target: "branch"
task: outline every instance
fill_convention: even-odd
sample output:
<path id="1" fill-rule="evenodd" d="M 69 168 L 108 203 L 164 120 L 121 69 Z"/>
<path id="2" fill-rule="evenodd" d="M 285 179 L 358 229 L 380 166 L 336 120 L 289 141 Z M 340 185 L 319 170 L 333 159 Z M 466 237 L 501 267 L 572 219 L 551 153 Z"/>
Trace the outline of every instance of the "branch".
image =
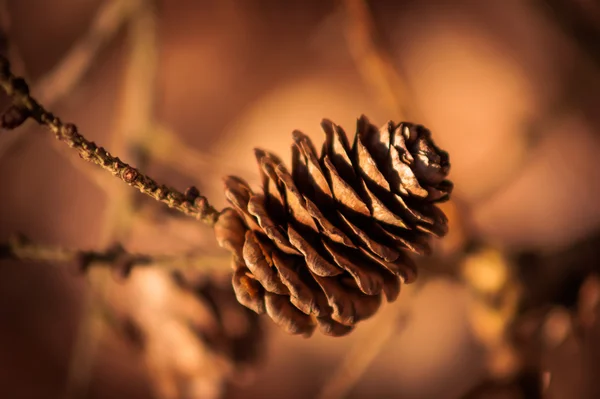
<path id="1" fill-rule="evenodd" d="M 6 123 L 6 118 L 2 121 L 4 127 L 15 127 L 23 123 L 25 119 L 32 118 L 39 124 L 45 126 L 55 134 L 58 140 L 63 141 L 78 152 L 81 158 L 87 161 L 98 165 L 126 183 L 158 201 L 165 203 L 170 207 L 211 225 L 216 222 L 219 212 L 209 204 L 206 198 L 200 195 L 196 189 L 192 187 L 184 194 L 172 188 L 159 184 L 150 177 L 141 173 L 140 171 L 108 153 L 105 149 L 88 140 L 78 132 L 77 128 L 74 124 L 64 123 L 58 118 L 49 112 L 30 95 L 28 86 L 24 79 L 13 76 L 8 61 L 5 57 L 0 56 L 0 85 L 13 102 L 13 106 L 3 117 L 12 113 L 17 113 L 17 123 Z"/>
<path id="2" fill-rule="evenodd" d="M 121 134 L 112 134 L 110 146 L 130 159 L 142 170 L 146 169 L 150 159 L 141 148 L 152 127 L 157 84 L 157 24 L 153 0 L 137 0 L 138 6 L 127 24 L 127 38 L 128 46 L 121 99 L 117 107 L 120 113 L 115 130 Z M 102 338 L 102 330 L 96 330 L 93 335 L 88 332 L 94 329 L 93 312 L 84 311 L 81 317 L 79 331 L 76 340 L 78 344 L 72 353 L 68 381 L 66 385 L 66 399 L 81 397 L 88 387 L 92 376 L 94 360 L 98 354 L 97 347 Z M 101 241 L 105 244 L 109 242 L 127 243 L 139 203 L 139 198 L 134 191 L 120 185 L 111 190 L 104 212 L 104 223 Z M 102 274 L 90 280 L 101 296 L 89 293 L 86 301 L 89 309 L 103 307 L 108 275 Z M 116 269 L 123 269 L 126 274 L 128 267 Z M 132 2 L 120 0 L 123 4 Z"/>
<path id="3" fill-rule="evenodd" d="M 117 119 L 115 130 L 120 134 L 113 134 L 110 140 L 111 147 L 129 159 L 141 170 L 146 170 L 151 159 L 144 147 L 152 138 L 152 127 L 155 123 L 154 117 L 158 85 L 157 71 L 158 67 L 158 28 L 155 0 L 143 0 L 128 24 L 126 41 L 128 48 L 123 75 Z M 125 186 L 115 187 L 108 200 L 105 209 L 105 219 L 103 241 L 115 242 L 125 242 L 130 232 L 139 203 L 139 197 Z"/>
<path id="4" fill-rule="evenodd" d="M 86 272 L 91 266 L 108 267 L 116 269 L 122 277 L 126 277 L 132 268 L 143 266 L 175 271 L 188 270 L 205 271 L 221 271 L 227 269 L 222 267 L 223 262 L 229 262 L 229 257 L 217 256 L 208 256 L 194 253 L 178 254 L 171 255 L 165 254 L 154 255 L 130 253 L 126 251 L 119 245 L 115 245 L 105 251 L 83 250 L 69 249 L 35 243 L 23 236 L 16 236 L 5 242 L 0 242 L 0 260 L 34 261 L 68 263 L 75 264 L 77 271 Z"/>
<path id="5" fill-rule="evenodd" d="M 139 6 L 140 0 L 113 0 L 105 2 L 97 12 L 86 35 L 79 39 L 60 63 L 34 85 L 40 101 L 47 104 L 56 102 L 60 98 L 64 98 L 81 80 L 93 64 L 96 57 L 100 51 L 128 20 Z"/>
<path id="6" fill-rule="evenodd" d="M 102 50 L 119 31 L 132 17 L 140 7 L 141 0 L 111 0 L 103 3 L 96 13 L 88 31 L 55 66 L 33 85 L 32 91 L 36 93 L 38 101 L 48 107 L 59 101 L 72 91 L 87 73 Z M 176 133 L 163 126 L 157 126 L 151 129 L 152 140 L 145 140 L 142 149 L 147 155 L 167 164 L 179 172 L 193 178 L 197 178 L 198 171 L 224 162 L 221 158 L 208 155 L 189 146 L 178 137 Z M 79 169 L 99 188 L 106 191 L 112 187 L 107 184 L 108 177 L 100 171 L 79 162 L 71 156 L 56 142 L 57 152 Z M 27 136 L 23 129 L 12 134 L 1 137 L 0 146 L 0 158 Z M 8 40 L 7 57 L 20 72 L 25 69 L 21 58 L 18 54 L 18 48 Z M 6 36 L 10 29 L 10 20 L 5 0 L 0 0 L 0 25 Z M 235 169 L 237 165 L 231 164 L 230 169 Z"/>
<path id="7" fill-rule="evenodd" d="M 373 19 L 366 0 L 342 0 L 348 20 L 348 24 L 346 32 L 347 44 L 358 69 L 367 83 L 372 86 L 378 98 L 383 99 L 384 105 L 388 111 L 404 120 L 412 118 L 422 120 L 417 109 L 407 98 L 410 94 L 409 85 L 401 74 L 397 71 L 387 48 L 382 45 L 382 40 Z"/>
<path id="8" fill-rule="evenodd" d="M 54 68 L 45 75 L 34 85 L 34 89 L 40 102 L 50 107 L 73 90 L 90 69 L 99 53 L 114 36 L 130 17 L 138 6 L 139 0 L 113 0 L 104 2 L 91 23 L 89 31 L 73 45 L 71 49 Z M 24 137 L 24 131 L 19 131 L 12 135 L 3 137 L 0 147 L 0 157 L 6 153 Z M 19 70 L 23 67 L 21 57 L 17 57 L 19 51 L 13 43 L 9 48 L 8 56 L 14 62 L 19 62 Z M 95 176 L 92 176 L 92 181 L 102 187 L 106 185 Z M 9 24 L 8 15 L 5 11 L 4 26 Z M 6 31 L 10 26 L 5 26 Z M 64 154 L 61 150 L 59 153 Z"/>
<path id="9" fill-rule="evenodd" d="M 243 174 L 245 170 L 240 164 L 224 158 L 198 150 L 184 141 L 177 133 L 164 124 L 156 123 L 152 133 L 152 139 L 147 141 L 145 149 L 148 153 L 154 159 L 167 165 L 182 174 L 194 179 L 198 178 L 198 171 L 207 170 L 213 170 L 217 167 L 226 166 L 228 170 Z"/>

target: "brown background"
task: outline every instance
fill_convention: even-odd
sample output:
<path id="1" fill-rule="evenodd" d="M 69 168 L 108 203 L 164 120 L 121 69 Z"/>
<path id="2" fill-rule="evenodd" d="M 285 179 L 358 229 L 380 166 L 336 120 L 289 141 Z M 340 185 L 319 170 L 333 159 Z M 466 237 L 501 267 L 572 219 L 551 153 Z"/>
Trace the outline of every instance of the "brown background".
<path id="1" fill-rule="evenodd" d="M 389 43 L 393 60 L 404 73 L 411 89 L 408 99 L 419 109 L 439 145 L 450 152 L 457 199 L 468 206 L 476 236 L 513 249 L 533 248 L 548 251 L 567 246 L 599 227 L 600 170 L 597 166 L 600 76 L 590 56 L 559 28 L 545 8 L 535 2 L 427 1 L 373 1 L 374 18 Z M 350 130 L 361 112 L 380 125 L 390 118 L 385 106 L 357 71 L 344 36 L 344 15 L 334 1 L 179 1 L 162 1 L 159 12 L 159 91 L 156 118 L 171 128 L 190 146 L 204 154 L 209 163 L 192 178 L 160 162 L 152 162 L 148 170 L 157 178 L 181 189 L 194 183 L 218 206 L 224 205 L 220 177 L 232 173 L 256 180 L 252 148 L 263 147 L 288 157 L 291 131 L 297 127 L 318 140 L 320 119 L 326 116 Z M 84 279 L 47 265 L 1 262 L 0 267 L 0 398 L 55 398 L 62 394 L 86 285 Z M 414 305 L 416 314 L 407 330 L 397 336 L 371 366 L 351 394 L 351 398 L 457 398 L 483 375 L 481 354 L 468 329 L 465 316 L 468 293 L 459 285 L 440 278 L 429 284 Z M 18 230 L 41 242 L 81 248 L 102 248 L 103 206 L 112 189 L 101 190 L 52 146 L 53 136 L 40 128 L 27 125 L 26 137 L 0 158 L 0 239 Z M 350 347 L 367 339 L 368 326 L 395 309 L 391 305 L 347 338 L 333 339 L 317 335 L 309 340 L 288 336 L 271 327 L 266 357 L 253 383 L 230 394 L 232 398 L 267 397 L 300 398 L 313 397 Z M 95 0 L 8 0 L 13 38 L 21 53 L 29 77 L 42 77 L 87 29 L 100 3 Z M 123 31 L 100 54 L 78 87 L 51 108 L 65 120 L 76 122 L 86 136 L 108 147 L 118 119 L 126 45 Z M 129 398 L 150 396 L 141 360 L 124 346 L 109 339 L 102 344 L 89 387 L 89 398 Z M 142 250 L 213 247 L 211 233 L 204 228 L 137 225 L 129 247 Z"/>

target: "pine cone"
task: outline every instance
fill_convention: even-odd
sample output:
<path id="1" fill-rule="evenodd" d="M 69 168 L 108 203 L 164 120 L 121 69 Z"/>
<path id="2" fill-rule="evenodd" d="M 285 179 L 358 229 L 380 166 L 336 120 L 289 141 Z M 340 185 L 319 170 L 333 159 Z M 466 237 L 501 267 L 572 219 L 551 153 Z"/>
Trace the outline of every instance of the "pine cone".
<path id="1" fill-rule="evenodd" d="M 266 313 L 281 327 L 290 333 L 310 336 L 317 325 L 327 335 L 340 336 L 349 333 L 356 323 L 373 315 L 380 305 L 382 292 L 390 303 L 399 296 L 400 284 L 414 281 L 417 270 L 407 251 L 423 254 L 429 253 L 428 235 L 441 237 L 447 233 L 447 218 L 434 204 L 447 200 L 453 187 L 451 182 L 445 179 L 450 168 L 448 154 L 435 146 L 427 129 L 419 125 L 389 122 L 379 130 L 363 116 L 358 121 L 354 144 L 351 149 L 343 129 L 326 119 L 321 125 L 327 137 L 319 158 L 310 138 L 298 131 L 293 132 L 292 167 L 291 174 L 278 157 L 263 150 L 255 150 L 263 183 L 263 193 L 255 193 L 240 177 L 225 178 L 226 196 L 233 207 L 224 210 L 214 228 L 219 244 L 233 253 L 233 286 L 239 302 L 258 313 Z"/>

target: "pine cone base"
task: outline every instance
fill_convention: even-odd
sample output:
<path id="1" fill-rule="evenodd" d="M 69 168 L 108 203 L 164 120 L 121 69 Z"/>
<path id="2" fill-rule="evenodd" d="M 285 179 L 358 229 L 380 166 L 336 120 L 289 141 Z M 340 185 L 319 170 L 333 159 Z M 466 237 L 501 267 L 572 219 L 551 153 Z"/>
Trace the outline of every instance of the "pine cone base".
<path id="1" fill-rule="evenodd" d="M 215 234 L 220 245 L 233 253 L 233 287 L 239 302 L 259 314 L 266 313 L 278 325 L 291 334 L 311 335 L 317 326 L 325 335 L 340 336 L 349 333 L 359 321 L 369 318 L 378 310 L 384 296 L 389 303 L 399 296 L 401 283 L 410 283 L 416 278 L 417 267 L 407 252 L 426 255 L 430 252 L 429 239 L 431 235 L 441 237 L 447 233 L 447 218 L 434 204 L 449 199 L 453 184 L 446 179 L 450 167 L 448 154 L 435 146 L 427 129 L 419 125 L 389 122 L 379 130 L 363 116 L 358 119 L 357 130 L 352 148 L 343 129 L 329 120 L 324 120 L 321 125 L 326 137 L 319 157 L 309 137 L 298 131 L 293 132 L 291 173 L 277 156 L 262 150 L 255 150 L 263 185 L 262 192 L 254 192 L 244 180 L 233 176 L 225 179 L 226 196 L 232 207 L 222 212 L 215 226 Z"/>

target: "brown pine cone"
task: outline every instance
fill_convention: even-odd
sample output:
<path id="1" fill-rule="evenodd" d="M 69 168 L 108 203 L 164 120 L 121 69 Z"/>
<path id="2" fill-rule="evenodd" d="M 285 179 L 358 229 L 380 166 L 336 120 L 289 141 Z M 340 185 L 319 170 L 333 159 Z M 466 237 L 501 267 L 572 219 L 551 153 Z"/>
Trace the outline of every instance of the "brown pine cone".
<path id="1" fill-rule="evenodd" d="M 380 305 L 382 291 L 389 302 L 396 300 L 400 290 L 400 282 L 409 283 L 416 278 L 416 266 L 405 251 L 423 254 L 430 252 L 428 238 L 430 234 L 440 237 L 447 233 L 447 218 L 434 204 L 448 199 L 453 186 L 446 178 L 450 167 L 448 154 L 435 146 L 427 129 L 419 125 L 389 122 L 379 130 L 363 116 L 357 122 L 357 132 L 352 149 L 342 128 L 327 120 L 321 124 L 326 136 L 320 158 L 310 139 L 298 130 L 293 133 L 291 174 L 278 157 L 263 150 L 255 150 L 263 183 L 263 192 L 255 193 L 240 177 L 225 178 L 226 196 L 233 208 L 224 210 L 215 226 L 215 231 L 219 245 L 233 252 L 233 286 L 239 302 L 258 313 L 266 313 L 281 327 L 290 333 L 310 336 L 317 324 L 324 334 L 336 336 L 347 334 L 356 323 L 373 315 Z"/>

